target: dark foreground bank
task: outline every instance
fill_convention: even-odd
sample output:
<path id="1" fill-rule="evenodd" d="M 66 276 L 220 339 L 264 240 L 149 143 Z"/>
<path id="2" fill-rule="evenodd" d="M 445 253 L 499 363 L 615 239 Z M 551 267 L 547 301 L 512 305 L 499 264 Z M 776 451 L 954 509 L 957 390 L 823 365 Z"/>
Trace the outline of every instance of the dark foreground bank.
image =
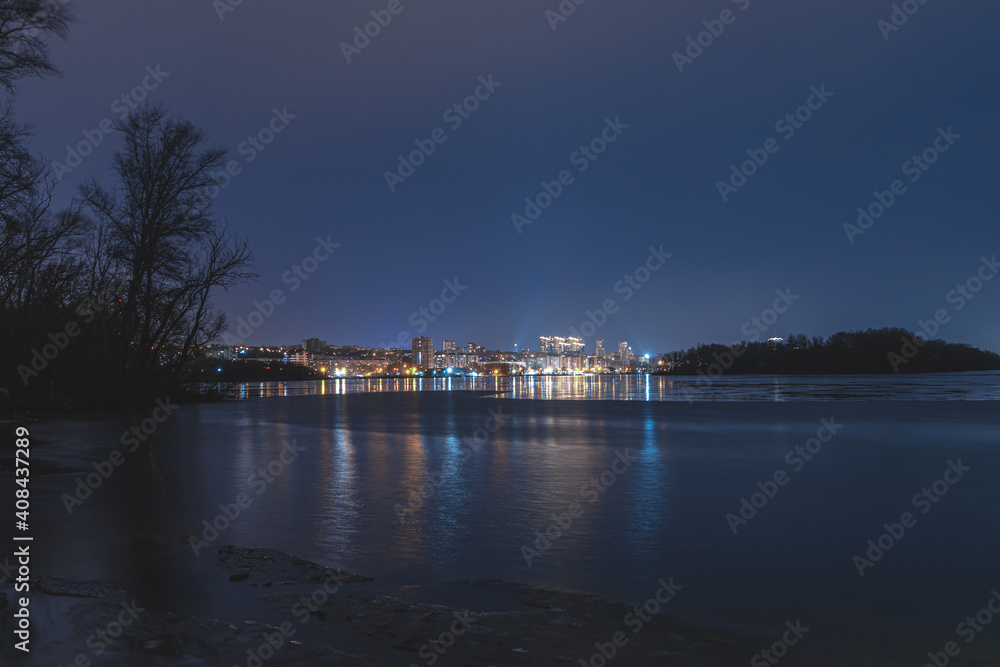
<path id="1" fill-rule="evenodd" d="M 225 546 L 213 551 L 214 567 L 205 579 L 205 595 L 222 598 L 237 596 L 242 600 L 242 612 L 234 617 L 208 618 L 145 605 L 133 590 L 108 582 L 74 582 L 46 576 L 31 581 L 44 624 L 29 656 L 5 649 L 4 662 L 35 665 L 259 665 L 374 667 L 384 665 L 486 666 L 491 665 L 600 665 L 615 658 L 627 665 L 731 665 L 759 651 L 768 639 L 666 614 L 667 605 L 683 586 L 666 579 L 642 605 L 627 605 L 584 593 L 495 581 L 469 581 L 448 583 L 459 594 L 483 604 L 460 607 L 414 603 L 366 589 L 368 578 L 321 566 L 274 549 Z M 140 547 L 156 549 L 165 557 L 185 558 L 186 541 L 157 539 Z M 799 664 L 818 667 L 836 664 L 834 656 L 823 657 L 813 648 L 799 651 Z M 787 638 L 792 646 L 809 630 L 803 625 L 788 624 Z M 4 584 L 4 595 L 12 597 L 12 587 Z"/>

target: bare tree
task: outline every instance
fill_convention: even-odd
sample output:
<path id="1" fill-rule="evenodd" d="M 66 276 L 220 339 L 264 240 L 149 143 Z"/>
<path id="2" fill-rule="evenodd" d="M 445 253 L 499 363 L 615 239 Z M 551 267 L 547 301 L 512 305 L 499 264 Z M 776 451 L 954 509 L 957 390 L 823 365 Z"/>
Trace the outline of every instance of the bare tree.
<path id="1" fill-rule="evenodd" d="M 168 118 L 160 108 L 146 108 L 130 115 L 119 127 L 122 139 L 107 187 L 92 179 L 81 188 L 81 198 L 58 215 L 50 210 L 55 185 L 44 162 L 28 150 L 29 128 L 15 120 L 12 101 L 0 101 L 0 385 L 40 374 L 39 368 L 11 373 L 68 324 L 87 323 L 83 330 L 74 329 L 74 349 L 61 352 L 52 365 L 44 361 L 46 395 L 84 393 L 103 401 L 141 400 L 165 382 L 176 381 L 178 369 L 224 328 L 225 317 L 211 306 L 214 293 L 253 278 L 247 242 L 232 238 L 210 211 L 212 190 L 218 185 L 212 173 L 222 165 L 224 150 L 204 147 L 205 134 L 185 120 Z M 64 35 L 72 18 L 67 0 L 0 0 L 0 95 L 12 96 L 18 79 L 54 73 L 46 38 Z"/>
<path id="2" fill-rule="evenodd" d="M 210 305 L 212 292 L 255 277 L 250 267 L 251 254 L 246 243 L 229 237 L 223 224 L 212 216 L 205 194 L 217 185 L 213 172 L 221 166 L 225 152 L 220 149 L 203 147 L 206 138 L 203 132 L 185 120 L 168 118 L 162 109 L 154 107 L 139 110 L 121 124 L 124 142 L 114 158 L 112 187 L 106 188 L 93 179 L 80 188 L 85 210 L 93 217 L 107 249 L 109 264 L 105 273 L 113 274 L 121 292 L 115 359 L 110 360 L 130 391 L 141 391 L 146 378 L 173 372 L 201 345 L 213 339 L 225 322 Z"/>
<path id="3" fill-rule="evenodd" d="M 16 80 L 26 77 L 53 74 L 56 70 L 49 58 L 47 36 L 54 35 L 64 37 L 68 30 L 68 26 L 73 17 L 66 1 L 62 0 L 0 0 L 0 86 L 12 94 Z"/>
<path id="4" fill-rule="evenodd" d="M 71 211 L 57 215 L 50 213 L 53 185 L 43 161 L 28 150 L 29 128 L 15 119 L 12 99 L 15 84 L 20 78 L 50 74 L 56 71 L 49 59 L 46 39 L 52 35 L 64 36 L 71 17 L 66 1 L 40 0 L 0 0 L 0 88 L 7 92 L 8 99 L 0 101 L 0 370 L 0 382 L 8 382 L 7 375 L 39 336 L 44 336 L 49 318 L 71 300 L 78 289 L 77 277 L 81 264 L 74 251 L 79 239 L 79 218 Z"/>
<path id="5" fill-rule="evenodd" d="M 0 108 L 0 265 L 0 304 L 6 306 L 30 303 L 34 290 L 46 287 L 36 279 L 35 271 L 50 270 L 49 261 L 62 250 L 65 239 L 78 229 L 74 215 L 57 217 L 49 214 L 53 186 L 43 162 L 28 150 L 29 127 L 15 120 L 12 101 L 7 99 Z M 48 0 L 0 0 L 0 86 L 12 95 L 15 82 L 23 77 L 50 74 L 56 71 L 49 59 L 46 38 L 52 34 L 64 36 L 71 16 L 67 3 Z"/>

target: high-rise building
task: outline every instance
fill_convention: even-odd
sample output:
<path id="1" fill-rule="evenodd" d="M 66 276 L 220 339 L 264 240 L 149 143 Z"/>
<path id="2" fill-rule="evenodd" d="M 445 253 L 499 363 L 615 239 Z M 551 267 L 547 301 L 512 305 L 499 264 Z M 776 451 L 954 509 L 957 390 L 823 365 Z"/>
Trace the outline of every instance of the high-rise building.
<path id="1" fill-rule="evenodd" d="M 442 349 L 443 353 L 443 367 L 450 367 L 456 365 L 458 356 L 457 353 L 455 341 L 449 340 L 444 340 Z"/>
<path id="2" fill-rule="evenodd" d="M 598 338 L 596 342 L 596 357 L 600 360 L 606 359 L 607 354 L 605 348 L 605 340 L 602 338 Z"/>
<path id="3" fill-rule="evenodd" d="M 416 337 L 412 339 L 412 363 L 420 369 L 425 370 L 434 368 L 434 352 L 432 338 L 428 337 Z"/>
<path id="4" fill-rule="evenodd" d="M 315 353 L 327 347 L 327 342 L 317 338 L 310 338 L 302 341 L 302 347 L 306 352 Z"/>
<path id="5" fill-rule="evenodd" d="M 566 337 L 540 336 L 540 353 L 546 354 L 559 355 L 578 353 L 584 352 L 584 342 L 581 338 L 575 337 Z"/>
<path id="6" fill-rule="evenodd" d="M 623 370 L 627 370 L 631 364 L 632 357 L 632 353 L 626 341 L 621 341 L 618 346 L 619 368 Z"/>

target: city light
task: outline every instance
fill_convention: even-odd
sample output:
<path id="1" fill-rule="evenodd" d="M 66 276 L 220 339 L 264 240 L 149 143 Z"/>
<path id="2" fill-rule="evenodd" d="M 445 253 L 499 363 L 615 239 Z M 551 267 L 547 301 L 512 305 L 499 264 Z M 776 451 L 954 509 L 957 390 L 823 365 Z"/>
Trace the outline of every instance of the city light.
<path id="1" fill-rule="evenodd" d="M 647 373 L 652 359 L 660 367 L 670 367 L 652 353 L 634 355 L 626 341 L 620 341 L 610 352 L 605 348 L 604 339 L 597 339 L 593 351 L 588 353 L 583 339 L 575 337 L 539 336 L 539 350 L 532 351 L 515 342 L 513 351 L 490 350 L 471 342 L 461 346 L 452 340 L 445 340 L 442 350 L 436 350 L 430 337 L 417 337 L 412 340 L 412 350 L 391 347 L 369 348 L 354 345 L 332 346 L 319 339 L 309 339 L 303 342 L 317 341 L 322 345 L 311 348 L 296 345 L 271 348 L 239 346 L 207 345 L 202 348 L 208 357 L 217 360 L 273 363 L 281 359 L 286 364 L 307 367 L 325 377 L 369 377 L 382 376 L 415 377 L 430 375 L 454 377 L 490 376 L 551 375 L 578 375 L 638 372 L 642 367 Z M 216 372 L 223 373 L 221 365 Z"/>

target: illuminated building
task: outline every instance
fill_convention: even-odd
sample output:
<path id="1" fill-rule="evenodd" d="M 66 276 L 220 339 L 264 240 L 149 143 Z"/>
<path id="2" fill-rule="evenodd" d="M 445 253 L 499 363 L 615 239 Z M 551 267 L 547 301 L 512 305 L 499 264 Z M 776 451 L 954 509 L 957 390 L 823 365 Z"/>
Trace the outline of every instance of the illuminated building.
<path id="1" fill-rule="evenodd" d="M 584 342 L 581 338 L 575 337 L 564 337 L 540 336 L 540 353 L 547 354 L 559 355 L 581 353 L 584 351 Z"/>
<path id="2" fill-rule="evenodd" d="M 416 337 L 412 339 L 412 364 L 423 370 L 434 368 L 434 352 L 432 338 L 428 337 Z"/>

